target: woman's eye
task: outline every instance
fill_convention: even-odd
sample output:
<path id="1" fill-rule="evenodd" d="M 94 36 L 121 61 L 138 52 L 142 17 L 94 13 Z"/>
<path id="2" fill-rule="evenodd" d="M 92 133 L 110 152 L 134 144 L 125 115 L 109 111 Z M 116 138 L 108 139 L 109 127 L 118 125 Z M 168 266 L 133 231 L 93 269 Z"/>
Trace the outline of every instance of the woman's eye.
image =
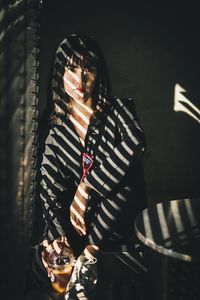
<path id="1" fill-rule="evenodd" d="M 85 68 L 84 71 L 88 73 L 95 73 L 96 71 L 96 69 L 92 67 L 87 67 L 89 68 Z"/>
<path id="2" fill-rule="evenodd" d="M 75 71 L 75 67 L 73 66 L 67 66 L 66 69 L 72 71 L 72 72 Z"/>
<path id="3" fill-rule="evenodd" d="M 83 71 L 85 73 L 89 73 L 91 71 L 87 68 L 84 68 Z"/>

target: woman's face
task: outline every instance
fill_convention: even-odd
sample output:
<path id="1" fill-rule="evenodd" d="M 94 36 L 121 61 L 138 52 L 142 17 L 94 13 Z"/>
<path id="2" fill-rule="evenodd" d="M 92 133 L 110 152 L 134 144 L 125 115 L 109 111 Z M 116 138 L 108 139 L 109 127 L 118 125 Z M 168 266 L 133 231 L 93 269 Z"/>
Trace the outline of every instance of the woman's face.
<path id="1" fill-rule="evenodd" d="M 95 85 L 96 81 L 97 73 L 96 67 L 84 68 L 83 70 L 80 66 L 76 66 L 70 65 L 66 67 L 65 67 L 63 79 L 64 81 L 64 88 L 67 94 L 72 98 L 76 100 L 84 102 L 88 100 L 92 95 Z"/>

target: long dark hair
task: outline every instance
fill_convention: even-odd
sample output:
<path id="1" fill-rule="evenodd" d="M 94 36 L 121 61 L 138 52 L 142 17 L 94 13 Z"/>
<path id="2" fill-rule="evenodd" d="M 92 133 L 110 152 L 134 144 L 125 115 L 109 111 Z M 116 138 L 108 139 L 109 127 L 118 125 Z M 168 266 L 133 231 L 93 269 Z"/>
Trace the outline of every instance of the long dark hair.
<path id="1" fill-rule="evenodd" d="M 97 79 L 94 90 L 93 95 L 93 107 L 94 111 L 99 112 L 104 112 L 106 108 L 110 106 L 111 102 L 110 91 L 110 83 L 106 65 L 104 57 L 98 45 L 94 39 L 87 35 L 83 34 L 77 34 L 73 33 L 66 37 L 60 44 L 56 52 L 54 61 L 52 79 L 51 84 L 51 88 L 53 104 L 53 110 L 51 116 L 51 120 L 58 121 L 59 117 L 64 115 L 68 115 L 69 111 L 69 97 L 64 89 L 64 85 L 63 80 L 64 70 L 65 66 L 68 66 L 73 63 L 73 65 L 79 66 L 83 68 L 87 66 L 95 66 L 97 70 Z"/>

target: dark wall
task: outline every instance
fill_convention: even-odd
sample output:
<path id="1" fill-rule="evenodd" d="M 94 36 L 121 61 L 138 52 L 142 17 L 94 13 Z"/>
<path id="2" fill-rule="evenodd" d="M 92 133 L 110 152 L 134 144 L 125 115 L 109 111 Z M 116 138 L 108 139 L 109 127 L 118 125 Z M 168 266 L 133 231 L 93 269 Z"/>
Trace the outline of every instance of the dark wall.
<path id="1" fill-rule="evenodd" d="M 24 293 L 27 268 L 28 255 L 28 251 L 30 244 L 30 237 L 32 229 L 32 216 L 35 185 L 35 177 L 36 173 L 35 164 L 37 147 L 36 142 L 38 91 L 38 68 L 39 64 L 37 57 L 39 51 L 38 46 L 38 11 L 39 9 L 37 0 L 9 0 L 0 2 L 0 167 L 0 264 L 1 268 L 0 275 L 0 298 L 21 300 Z"/>
<path id="2" fill-rule="evenodd" d="M 66 34 L 73 32 L 84 32 L 93 35 L 101 46 L 106 58 L 112 82 L 113 94 L 119 96 L 130 96 L 135 98 L 136 106 L 146 134 L 147 144 L 147 149 L 144 159 L 144 167 L 148 193 L 150 201 L 159 201 L 181 197 L 193 196 L 200 194 L 199 177 L 200 158 L 199 154 L 200 142 L 200 121 L 196 120 L 184 112 L 177 112 L 173 111 L 175 86 L 177 83 L 188 92 L 184 95 L 199 109 L 200 92 L 198 79 L 200 63 L 199 54 L 200 47 L 199 38 L 199 27 L 200 23 L 199 10 L 194 7 L 174 7 L 162 9 L 156 9 L 151 7 L 135 8 L 126 1 L 113 4 L 109 1 L 96 3 L 88 1 L 77 2 L 61 1 L 44 1 L 42 14 L 41 47 L 40 109 L 42 112 L 46 104 L 47 95 L 48 77 L 54 52 L 58 44 Z M 193 109 L 198 120 L 200 118 L 199 111 Z M 191 111 L 191 106 L 187 106 Z"/>

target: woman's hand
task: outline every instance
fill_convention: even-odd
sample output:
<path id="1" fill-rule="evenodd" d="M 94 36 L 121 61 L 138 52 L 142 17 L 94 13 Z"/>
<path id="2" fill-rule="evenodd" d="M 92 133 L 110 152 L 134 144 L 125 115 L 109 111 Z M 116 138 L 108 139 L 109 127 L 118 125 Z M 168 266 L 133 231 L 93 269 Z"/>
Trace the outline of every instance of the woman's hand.
<path id="1" fill-rule="evenodd" d="M 55 240 L 51 243 L 47 243 L 49 242 L 46 240 L 44 240 L 42 244 L 44 248 L 44 249 L 41 254 L 41 258 L 44 265 L 47 271 L 48 275 L 48 277 L 51 277 L 52 272 L 51 269 L 48 264 L 48 258 L 51 251 L 51 250 L 55 250 L 59 255 L 62 250 L 63 246 L 63 243 L 69 247 L 71 246 L 69 244 L 66 237 L 64 236 L 61 237 Z"/>
<path id="2" fill-rule="evenodd" d="M 89 187 L 85 184 L 82 182 L 81 182 L 78 187 L 71 205 L 70 208 L 70 219 L 72 224 L 79 235 L 85 235 L 86 233 L 85 217 L 85 213 L 88 201 L 89 194 Z"/>

